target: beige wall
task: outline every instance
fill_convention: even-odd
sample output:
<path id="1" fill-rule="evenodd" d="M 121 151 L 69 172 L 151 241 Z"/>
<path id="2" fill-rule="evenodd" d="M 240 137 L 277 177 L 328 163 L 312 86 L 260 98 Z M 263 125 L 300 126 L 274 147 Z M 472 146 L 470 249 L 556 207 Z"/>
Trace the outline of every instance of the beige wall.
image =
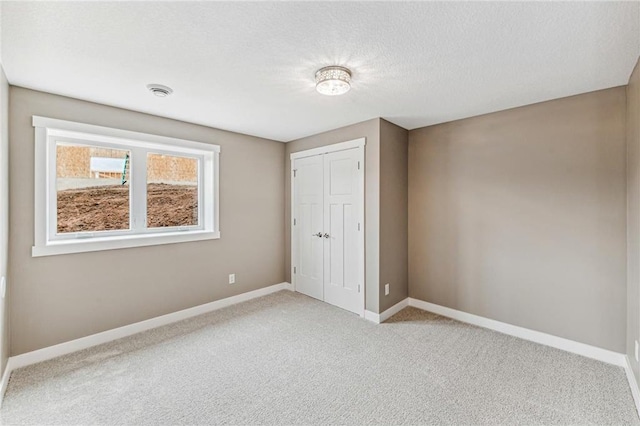
<path id="1" fill-rule="evenodd" d="M 290 187 L 290 154 L 296 152 L 318 147 L 366 137 L 365 154 L 365 273 L 365 289 L 366 309 L 375 313 L 379 313 L 379 243 L 380 217 L 379 213 L 380 195 L 380 119 L 374 119 L 327 132 L 293 141 L 286 144 L 285 153 L 285 230 L 285 272 L 287 281 L 291 283 L 291 275 L 290 216 L 291 212 Z"/>
<path id="2" fill-rule="evenodd" d="M 411 297 L 535 330 L 620 352 L 625 352 L 626 281 L 625 87 L 618 87 L 411 131 L 409 137 L 409 291 Z"/>
<path id="3" fill-rule="evenodd" d="M 8 270 L 9 205 L 8 202 L 9 183 L 8 164 L 8 147 L 9 143 L 8 132 L 8 121 L 9 117 L 8 110 L 9 88 L 7 80 L 0 63 L 0 276 L 7 276 Z M 3 374 L 10 352 L 10 329 L 9 306 L 8 302 L 10 295 L 10 290 L 8 287 L 5 299 L 0 299 L 0 374 Z M 11 283 L 7 281 L 7 288 Z"/>
<path id="4" fill-rule="evenodd" d="M 15 355 L 263 287 L 284 281 L 284 226 L 283 219 L 284 189 L 284 144 L 144 114 L 11 86 L 10 93 L 10 235 L 9 244 L 11 255 L 11 354 Z M 34 130 L 31 124 L 31 115 L 36 115 L 217 144 L 221 145 L 220 166 L 220 215 L 221 239 L 217 240 L 78 254 L 32 258 L 30 254 L 34 236 Z M 236 284 L 228 285 L 228 273 L 236 273 Z"/>
<path id="5" fill-rule="evenodd" d="M 627 115 L 626 119 L 627 143 L 627 273 L 627 333 L 626 352 L 637 380 L 640 381 L 640 369 L 638 363 L 635 359 L 635 340 L 640 341 L 640 60 L 639 60 L 630 78 L 627 88 Z"/>
<path id="6" fill-rule="evenodd" d="M 379 296 L 380 304 L 379 311 L 382 312 L 408 297 L 408 158 L 408 131 L 385 120 L 380 120 L 380 261 Z M 390 283 L 390 293 L 386 296 L 384 287 L 386 283 Z"/>
<path id="7" fill-rule="evenodd" d="M 411 131 L 407 131 L 379 118 L 284 144 L 72 99 L 14 87 L 10 88 L 10 216 L 12 356 L 18 354 L 291 279 L 290 274 L 290 153 L 362 137 L 366 137 L 366 308 L 378 314 L 408 296 L 617 351 L 625 348 L 625 215 L 625 88 L 615 88 Z M 221 240 L 38 258 L 29 256 L 33 240 L 33 141 L 32 114 L 213 143 L 221 145 Z M 629 285 L 629 311 L 637 310 L 637 286 Z M 238 274 L 236 285 L 226 285 L 229 272 Z M 6 361 L 9 334 L 5 334 L 2 363 Z M 637 68 L 628 91 L 637 90 Z M 636 152 L 630 143 L 628 156 L 640 155 L 640 140 Z M 637 126 L 626 127 L 628 134 L 640 135 Z M 391 295 L 384 296 L 384 283 L 391 283 Z M 628 341 L 639 332 L 629 329 Z M 630 206 L 629 217 L 640 214 Z M 637 177 L 630 168 L 630 184 Z M 635 105 L 630 94 L 630 115 Z"/>

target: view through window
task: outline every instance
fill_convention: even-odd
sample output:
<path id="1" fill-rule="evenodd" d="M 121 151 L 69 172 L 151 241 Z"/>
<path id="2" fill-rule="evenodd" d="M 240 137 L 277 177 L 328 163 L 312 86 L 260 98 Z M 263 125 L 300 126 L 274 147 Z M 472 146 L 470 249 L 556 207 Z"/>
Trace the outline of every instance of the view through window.
<path id="1" fill-rule="evenodd" d="M 148 153 L 147 158 L 147 224 L 148 228 L 179 226 L 197 226 L 199 222 L 198 217 L 198 160 L 194 158 Z"/>
<path id="2" fill-rule="evenodd" d="M 41 256 L 207 240 L 221 238 L 218 227 L 219 197 L 219 146 L 208 142 L 200 142 L 34 116 L 33 123 L 35 130 L 35 216 L 33 256 Z"/>
<path id="3" fill-rule="evenodd" d="M 112 230 L 126 230 L 130 228 L 130 203 L 129 168 L 130 151 L 89 146 L 68 144 L 59 142 L 56 146 L 57 233 L 90 232 Z"/>

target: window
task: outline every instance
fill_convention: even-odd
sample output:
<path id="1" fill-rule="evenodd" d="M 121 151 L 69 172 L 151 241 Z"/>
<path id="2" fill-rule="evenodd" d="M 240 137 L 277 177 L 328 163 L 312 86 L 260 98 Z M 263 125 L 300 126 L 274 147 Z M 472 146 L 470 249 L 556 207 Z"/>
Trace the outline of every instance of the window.
<path id="1" fill-rule="evenodd" d="M 40 256 L 192 241 L 219 238 L 218 217 L 218 176 L 219 146 L 215 145 L 33 116 L 36 135 L 35 182 L 36 189 L 35 222 L 35 244 L 32 251 L 33 256 Z"/>

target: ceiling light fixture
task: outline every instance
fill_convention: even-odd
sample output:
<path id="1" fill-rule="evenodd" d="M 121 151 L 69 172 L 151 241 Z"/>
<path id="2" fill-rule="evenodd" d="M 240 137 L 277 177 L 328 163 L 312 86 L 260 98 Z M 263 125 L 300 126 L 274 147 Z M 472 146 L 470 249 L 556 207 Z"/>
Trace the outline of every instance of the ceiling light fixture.
<path id="1" fill-rule="evenodd" d="M 169 87 L 163 85 L 157 84 L 148 84 L 147 87 L 155 96 L 162 97 L 166 97 L 172 94 L 173 90 Z"/>
<path id="2" fill-rule="evenodd" d="M 330 96 L 341 95 L 349 91 L 350 89 L 351 75 L 351 71 L 346 68 L 338 66 L 329 66 L 320 69 L 315 73 L 316 85 L 316 90 L 321 94 Z"/>

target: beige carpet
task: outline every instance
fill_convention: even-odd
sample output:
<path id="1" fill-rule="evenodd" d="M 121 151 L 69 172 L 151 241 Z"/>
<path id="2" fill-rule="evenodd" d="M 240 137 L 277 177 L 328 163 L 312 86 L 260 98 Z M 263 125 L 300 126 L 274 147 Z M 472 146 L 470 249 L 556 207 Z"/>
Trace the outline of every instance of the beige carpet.
<path id="1" fill-rule="evenodd" d="M 600 424 L 640 425 L 623 369 L 413 309 L 406 309 L 384 324 L 378 326 L 342 310 L 295 293 L 285 291 L 13 372 L 2 411 L 2 424 L 146 425 L 211 424 Z"/>

